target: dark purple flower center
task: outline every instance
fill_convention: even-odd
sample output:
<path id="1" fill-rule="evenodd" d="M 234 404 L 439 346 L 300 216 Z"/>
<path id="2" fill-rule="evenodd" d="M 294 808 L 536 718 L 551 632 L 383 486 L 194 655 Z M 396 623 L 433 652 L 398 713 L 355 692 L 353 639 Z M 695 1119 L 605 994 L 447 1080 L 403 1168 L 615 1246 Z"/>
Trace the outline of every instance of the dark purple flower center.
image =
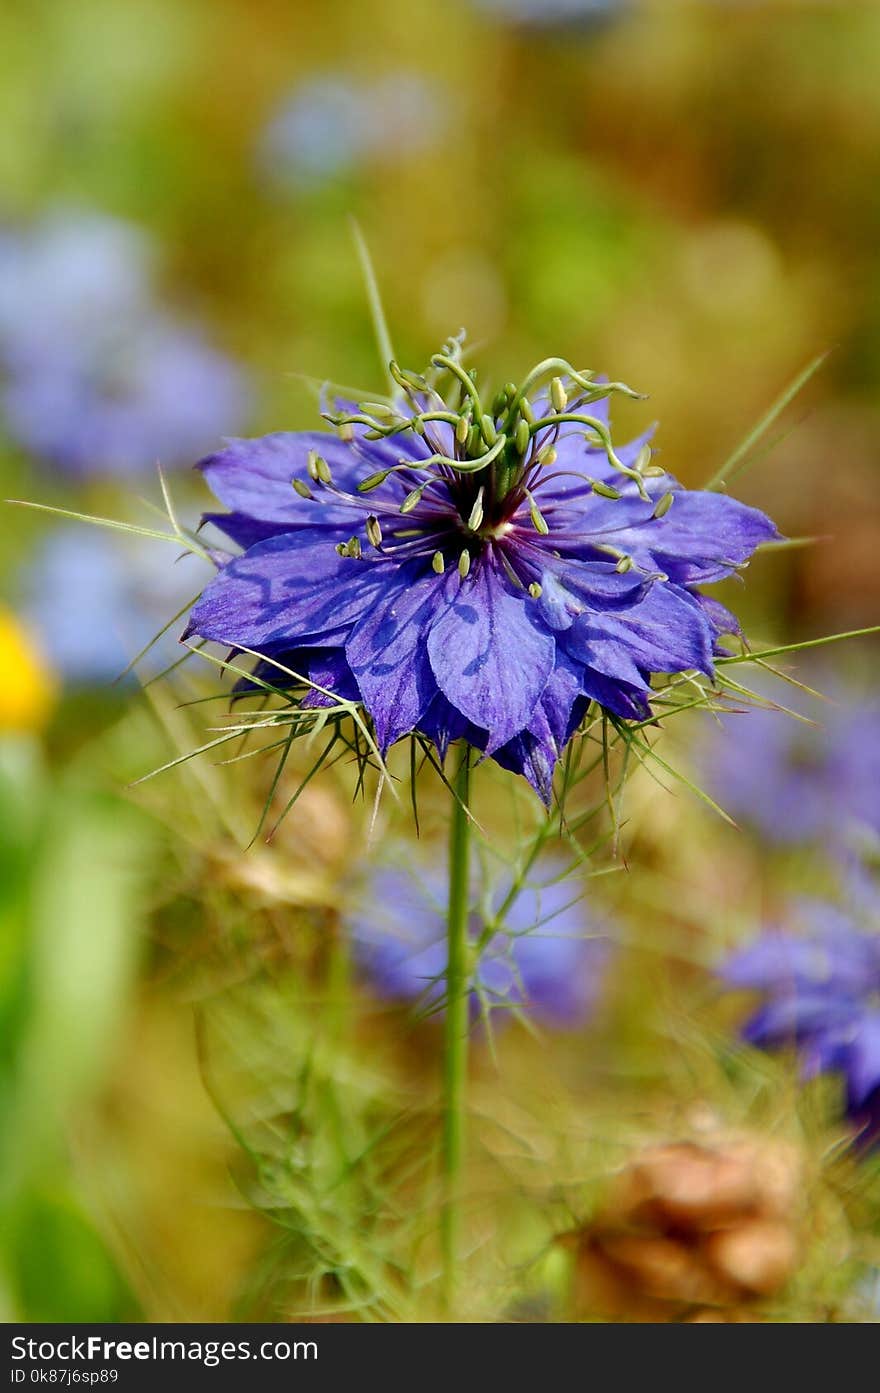
<path id="1" fill-rule="evenodd" d="M 434 367 L 451 377 L 454 400 L 447 402 L 425 378 L 391 368 L 404 396 L 394 404 L 364 402 L 356 412 L 328 413 L 328 418 L 367 462 L 387 458 L 396 445 L 398 458 L 360 480 L 357 496 L 337 489 L 323 458 L 310 461 L 310 476 L 349 505 L 359 502 L 364 512 L 366 543 L 398 561 L 428 556 L 438 574 L 454 563 L 465 576 L 473 562 L 490 547 L 513 585 L 540 590 L 527 553 L 555 531 L 563 542 L 576 540 L 565 536 L 565 492 L 595 493 L 608 501 L 620 498 L 622 492 L 606 479 L 556 468 L 557 444 L 563 435 L 580 434 L 589 448 L 602 451 L 611 467 L 634 486 L 641 501 L 660 507 L 647 491 L 645 480 L 664 473 L 650 462 L 649 448 L 634 466 L 625 465 L 615 454 L 606 422 L 589 409 L 614 389 L 636 396 L 621 384 L 596 383 L 558 359 L 539 365 L 519 388 L 510 383 L 495 395 L 490 412 L 485 411 L 473 376 L 462 367 L 459 355 L 451 350 L 433 358 Z M 406 488 L 399 503 L 372 504 L 369 494 L 393 476 Z M 609 540 L 596 539 L 595 552 L 629 570 L 633 561 Z M 336 546 L 341 555 L 361 559 L 365 541 L 358 535 Z M 555 366 L 563 371 L 532 404 L 528 394 Z M 550 514 L 542 512 L 539 495 L 553 484 Z M 576 538 L 581 550 L 586 540 L 581 527 Z"/>

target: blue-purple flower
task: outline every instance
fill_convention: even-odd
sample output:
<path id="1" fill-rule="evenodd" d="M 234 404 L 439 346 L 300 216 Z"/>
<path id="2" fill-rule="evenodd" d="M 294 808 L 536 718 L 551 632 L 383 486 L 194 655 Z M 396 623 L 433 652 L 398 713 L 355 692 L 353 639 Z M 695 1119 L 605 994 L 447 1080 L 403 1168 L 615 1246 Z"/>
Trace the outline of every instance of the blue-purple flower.
<path id="1" fill-rule="evenodd" d="M 130 474 L 182 462 L 208 446 L 219 430 L 239 427 L 246 417 L 249 393 L 241 369 L 210 346 L 200 332 L 157 308 L 152 293 L 149 246 L 143 234 L 125 224 L 93 213 L 52 213 L 31 228 L 0 232 L 0 423 L 22 447 L 46 462 L 75 475 Z"/>
<path id="2" fill-rule="evenodd" d="M 434 365 L 450 374 L 462 396 L 448 403 L 422 380 L 398 372 L 405 396 L 330 414 L 340 433 L 279 433 L 252 440 L 232 440 L 200 466 L 215 495 L 230 511 L 208 516 L 243 551 L 222 568 L 194 607 L 188 632 L 274 660 L 312 683 L 308 704 L 329 705 L 330 694 L 364 703 L 382 753 L 403 737 L 417 732 L 444 754 L 450 741 L 464 739 L 506 768 L 524 774 L 547 802 L 558 757 L 593 701 L 618 719 L 642 720 L 650 715 L 651 674 L 711 673 L 719 637 L 737 631 L 736 619 L 697 588 L 739 571 L 759 545 L 778 536 L 767 516 L 720 493 L 687 491 L 654 463 L 646 435 L 615 452 L 608 427 L 607 387 L 570 369 L 542 393 L 543 364 L 519 388 L 507 387 L 488 410 L 456 356 L 436 355 Z M 276 683 L 284 680 L 270 662 L 258 674 Z"/>
<path id="3" fill-rule="evenodd" d="M 522 1007 L 549 1026 L 574 1027 L 591 1013 L 603 984 L 611 946 L 607 936 L 590 923 L 583 903 L 578 901 L 571 879 L 559 878 L 560 866 L 545 862 L 510 906 L 499 931 L 490 936 L 474 962 L 470 988 L 472 1008 L 476 1013 Z M 443 1001 L 447 960 L 445 925 L 447 884 L 441 869 L 424 867 L 413 869 L 383 867 L 373 870 L 346 919 L 356 959 L 375 991 L 389 1000 L 418 1003 L 427 1010 Z M 468 936 L 473 947 L 480 939 L 486 920 L 475 904 Z M 509 883 L 501 883 L 494 896 L 496 911 L 508 892 Z"/>
<path id="4" fill-rule="evenodd" d="M 631 7 L 631 0 L 477 0 L 478 7 L 494 17 L 516 25 L 543 29 L 570 28 L 589 28 L 602 25 L 616 19 Z"/>
<path id="5" fill-rule="evenodd" d="M 829 1072 L 844 1077 L 847 1113 L 859 1129 L 862 1142 L 875 1142 L 880 1136 L 880 897 L 875 886 L 862 877 L 851 876 L 845 910 L 825 901 L 803 899 L 794 904 L 792 918 L 797 927 L 769 930 L 748 947 L 731 955 L 720 971 L 727 986 L 761 993 L 762 1003 L 744 1024 L 742 1035 L 748 1043 L 769 1050 L 790 1046 L 797 1048 L 806 1077 Z"/>
<path id="6" fill-rule="evenodd" d="M 319 185 L 344 174 L 365 161 L 388 162 L 420 152 L 435 140 L 443 125 L 443 103 L 441 91 L 419 73 L 400 71 L 370 82 L 358 81 L 345 73 L 320 75 L 297 87 L 283 100 L 261 135 L 258 154 L 260 165 L 276 184 Z"/>
<path id="7" fill-rule="evenodd" d="M 148 236 L 134 225 L 88 209 L 62 208 L 48 212 L 31 224 L 0 226 L 0 363 L 8 370 L 27 367 L 51 351 L 58 340 L 70 344 L 88 336 L 108 320 L 139 317 L 150 308 L 153 255 Z"/>
<path id="8" fill-rule="evenodd" d="M 784 711 L 755 707 L 723 720 L 723 728 L 715 729 L 702 755 L 702 773 L 708 788 L 728 813 L 772 843 L 785 845 L 840 838 L 860 827 L 880 834 L 880 701 L 832 685 L 830 701 L 810 701 L 800 694 L 795 700 L 801 712 L 813 718 L 813 725 L 798 721 Z M 789 690 L 776 685 L 771 693 L 787 705 L 793 701 Z"/>
<path id="9" fill-rule="evenodd" d="M 54 668 L 70 687 L 111 684 L 166 625 L 168 617 L 184 608 L 204 582 L 205 562 L 188 555 L 171 567 L 152 542 L 138 538 L 122 540 L 109 532 L 64 526 L 49 533 L 20 577 L 23 613 Z M 182 651 L 169 631 L 151 649 L 137 669 L 142 676 L 152 676 L 179 659 Z"/>

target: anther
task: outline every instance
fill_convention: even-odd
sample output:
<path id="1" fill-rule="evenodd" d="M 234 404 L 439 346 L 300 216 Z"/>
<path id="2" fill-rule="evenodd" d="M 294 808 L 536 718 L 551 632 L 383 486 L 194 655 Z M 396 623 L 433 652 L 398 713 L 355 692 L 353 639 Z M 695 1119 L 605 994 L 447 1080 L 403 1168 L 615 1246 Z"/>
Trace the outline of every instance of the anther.
<path id="1" fill-rule="evenodd" d="M 345 558 L 360 559 L 362 555 L 361 543 L 358 537 L 354 536 L 346 542 L 338 543 L 335 548 L 338 555 Z"/>
<path id="2" fill-rule="evenodd" d="M 470 457 L 475 458 L 485 451 L 485 444 L 479 425 L 474 425 L 469 429 L 466 449 L 467 453 Z"/>
<path id="3" fill-rule="evenodd" d="M 484 516 L 483 505 L 484 488 L 480 487 L 475 501 L 468 519 L 468 526 L 471 530 L 476 532 L 481 525 Z"/>
<path id="4" fill-rule="evenodd" d="M 311 478 L 326 485 L 332 484 L 332 475 L 326 460 L 315 450 L 309 450 L 307 458 L 307 470 Z"/>
<path id="5" fill-rule="evenodd" d="M 357 487 L 359 492 L 368 492 L 374 489 L 383 483 L 388 476 L 391 470 L 384 470 L 375 473 L 369 476 L 365 479 L 359 482 Z"/>
<path id="6" fill-rule="evenodd" d="M 415 488 L 408 493 L 401 504 L 399 510 L 401 514 L 406 514 L 414 510 L 418 505 L 421 500 L 423 490 L 425 486 L 423 485 Z"/>
<path id="7" fill-rule="evenodd" d="M 492 447 L 495 443 L 497 439 L 497 431 L 492 417 L 485 413 L 480 420 L 480 428 L 481 434 L 487 446 Z"/>
<path id="8" fill-rule="evenodd" d="M 541 535 L 547 536 L 550 530 L 548 525 L 532 495 L 528 492 L 527 496 L 529 503 L 530 517 L 535 530 Z"/>
<path id="9" fill-rule="evenodd" d="M 613 500 L 619 500 L 622 496 L 620 491 L 611 485 L 599 480 L 593 479 L 591 482 L 591 488 L 592 492 L 602 497 Z"/>

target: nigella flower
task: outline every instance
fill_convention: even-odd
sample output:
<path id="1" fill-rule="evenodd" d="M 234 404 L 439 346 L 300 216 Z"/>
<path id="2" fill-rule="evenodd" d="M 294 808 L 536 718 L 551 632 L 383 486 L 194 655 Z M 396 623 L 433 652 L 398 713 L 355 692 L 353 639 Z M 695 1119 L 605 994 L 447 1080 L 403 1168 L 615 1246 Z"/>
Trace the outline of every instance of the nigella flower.
<path id="1" fill-rule="evenodd" d="M 356 81 L 344 74 L 328 74 L 311 79 L 286 96 L 261 135 L 257 159 L 268 176 L 276 183 L 320 184 L 346 173 L 365 160 L 386 162 L 416 153 L 434 143 L 443 125 L 441 91 L 419 74 L 401 71 L 370 82 Z"/>
<path id="2" fill-rule="evenodd" d="M 566 28 L 593 28 L 608 23 L 621 16 L 631 7 L 631 0 L 477 0 L 478 6 L 494 17 L 522 27 L 547 29 Z"/>
<path id="3" fill-rule="evenodd" d="M 559 878 L 561 867 L 549 862 L 537 868 L 534 879 L 520 892 L 505 915 L 503 927 L 488 939 L 475 963 L 470 989 L 473 1011 L 522 1006 L 549 1026 L 574 1027 L 587 1017 L 595 1004 L 605 976 L 610 950 L 609 940 L 590 928 L 583 904 L 577 901 L 570 879 Z M 375 990 L 386 999 L 418 1003 L 426 1009 L 442 1002 L 447 958 L 445 927 L 447 883 L 441 869 L 425 868 L 380 867 L 371 871 L 368 881 L 346 918 L 356 960 Z M 472 946 L 478 944 L 485 918 L 474 907 L 468 932 Z M 496 888 L 495 908 L 502 903 L 510 886 L 504 882 Z"/>
<path id="4" fill-rule="evenodd" d="M 242 371 L 225 356 L 211 347 L 200 332 L 157 309 L 151 293 L 148 244 L 134 228 L 97 215 L 54 213 L 31 229 L 0 233 L 0 423 L 29 453 L 76 475 L 132 473 L 181 462 L 207 446 L 218 431 L 239 426 L 246 417 L 249 393 Z"/>
<path id="5" fill-rule="evenodd" d="M 141 473 L 155 468 L 157 463 L 175 465 L 205 446 L 221 422 L 236 423 L 244 419 L 247 397 L 240 371 L 192 330 L 155 316 L 147 321 L 96 327 L 88 342 L 57 344 L 29 369 L 11 375 L 2 394 L 3 415 L 13 437 L 33 454 L 77 476 Z"/>
<path id="6" fill-rule="evenodd" d="M 608 431 L 607 387 L 569 369 L 531 402 L 528 395 L 549 372 L 542 364 L 519 389 L 507 387 L 486 411 L 473 380 L 453 352 L 432 360 L 462 394 L 446 403 L 424 379 L 397 372 L 404 396 L 332 415 L 341 434 L 280 433 L 253 440 L 234 440 L 201 464 L 206 480 L 229 512 L 208 517 L 244 551 L 225 565 L 195 605 L 187 632 L 272 659 L 322 690 L 305 695 L 309 704 L 328 704 L 328 693 L 364 703 L 382 751 L 415 731 L 444 753 L 450 741 L 460 738 L 528 779 L 548 802 L 555 762 L 593 701 L 619 719 L 644 719 L 650 714 L 651 674 L 693 670 L 711 677 L 718 638 L 737 629 L 735 618 L 696 588 L 736 572 L 777 530 L 763 514 L 720 494 L 686 491 L 652 461 L 646 436 L 615 452 Z M 275 683 L 284 680 L 272 661 L 257 672 Z"/>
<path id="7" fill-rule="evenodd" d="M 777 709 L 752 708 L 726 719 L 713 732 L 701 756 L 702 775 L 708 788 L 728 813 L 772 843 L 784 845 L 840 838 L 857 826 L 880 834 L 880 701 L 834 685 L 821 684 L 833 699 L 819 703 L 799 695 L 796 705 L 816 723 L 806 724 Z M 776 695 L 787 705 L 791 700 L 787 691 L 774 687 L 770 693 L 762 689 L 762 695 Z"/>
<path id="8" fill-rule="evenodd" d="M 880 1138 L 880 894 L 864 877 L 850 877 L 846 910 L 824 901 L 803 899 L 794 908 L 801 932 L 778 928 L 764 934 L 752 945 L 731 955 L 720 971 L 727 986 L 759 992 L 764 1001 L 745 1023 L 742 1036 L 750 1043 L 765 1050 L 796 1045 L 806 1076 L 830 1072 L 842 1075 L 845 1084 L 847 1113 L 859 1129 L 864 1143 Z"/>
<path id="9" fill-rule="evenodd" d="M 51 349 L 57 341 L 74 342 L 105 321 L 140 316 L 149 307 L 153 256 L 148 238 L 135 225 L 85 209 L 61 208 L 50 211 L 30 225 L 0 225 L 0 362 L 8 369 L 27 366 Z"/>

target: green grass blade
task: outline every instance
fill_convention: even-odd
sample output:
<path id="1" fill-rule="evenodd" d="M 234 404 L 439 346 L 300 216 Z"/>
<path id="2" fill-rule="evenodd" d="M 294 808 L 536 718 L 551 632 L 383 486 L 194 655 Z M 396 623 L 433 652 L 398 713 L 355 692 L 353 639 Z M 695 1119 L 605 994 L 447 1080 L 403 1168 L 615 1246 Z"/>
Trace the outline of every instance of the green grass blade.
<path id="1" fill-rule="evenodd" d="M 796 643 L 758 651 L 716 658 L 715 662 L 717 666 L 760 661 L 794 652 L 808 650 L 844 640 L 865 637 L 880 633 L 880 624 L 860 629 L 838 633 Z"/>
<path id="2" fill-rule="evenodd" d="M 395 357 L 373 263 L 366 242 L 360 227 L 356 220 L 352 219 L 352 232 L 368 298 L 372 322 L 383 369 L 392 398 L 397 394 L 397 386 L 389 370 L 389 365 Z"/>
<path id="3" fill-rule="evenodd" d="M 187 535 L 147 528 L 113 519 L 104 518 L 27 500 L 13 499 L 5 499 L 6 503 L 52 514 L 101 527 L 174 543 L 178 548 L 182 547 L 207 559 L 207 553 Z"/>
<path id="4" fill-rule="evenodd" d="M 158 632 L 153 635 L 150 639 L 130 661 L 114 680 L 114 685 L 121 683 L 135 668 L 150 651 L 191 608 L 199 597 L 198 593 L 175 613 Z"/>
<path id="5" fill-rule="evenodd" d="M 747 456 L 782 413 L 811 379 L 825 362 L 831 351 L 827 349 L 813 359 L 784 390 L 752 430 L 737 447 L 717 472 L 704 486 L 708 490 L 718 490 L 722 485 L 743 472 L 748 466 Z"/>

